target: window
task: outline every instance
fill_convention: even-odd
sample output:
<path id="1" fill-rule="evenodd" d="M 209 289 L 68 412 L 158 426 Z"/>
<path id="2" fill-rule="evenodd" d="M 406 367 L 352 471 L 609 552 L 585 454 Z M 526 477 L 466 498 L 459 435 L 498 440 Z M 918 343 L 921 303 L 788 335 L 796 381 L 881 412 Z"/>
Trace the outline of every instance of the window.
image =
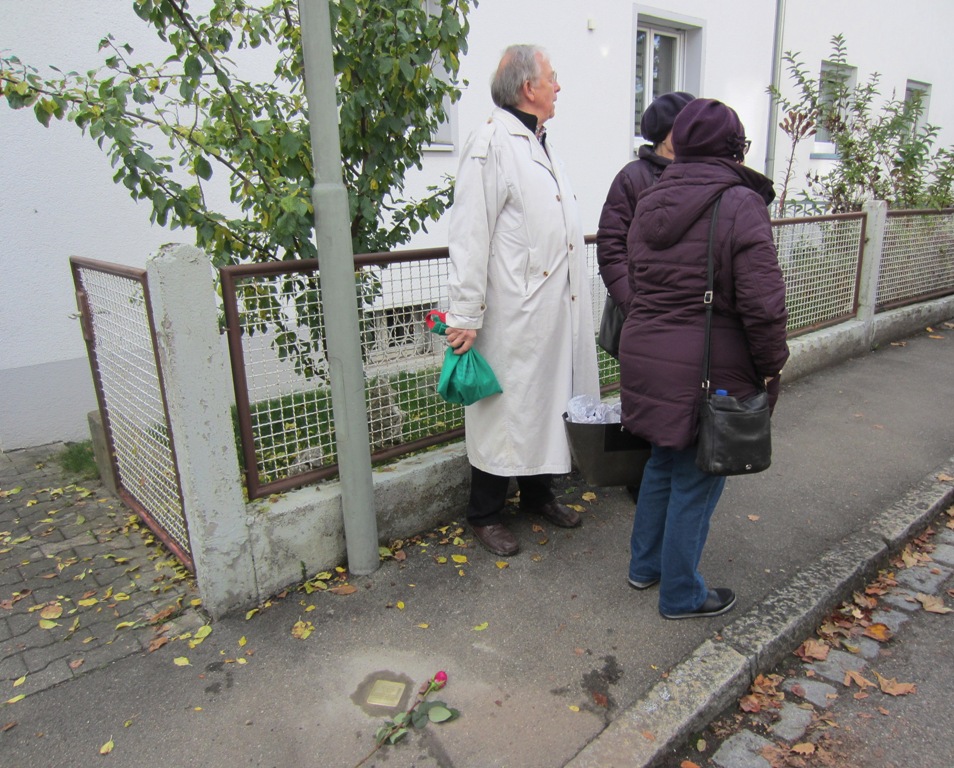
<path id="1" fill-rule="evenodd" d="M 930 102 L 931 85 L 922 82 L 907 80 L 904 101 L 907 108 L 915 115 L 912 127 L 912 133 L 916 135 L 922 132 L 928 126 L 928 113 Z"/>
<path id="2" fill-rule="evenodd" d="M 699 94 L 701 86 L 703 35 L 702 20 L 654 11 L 653 15 L 639 13 L 636 18 L 634 37 L 634 56 L 633 69 L 634 77 L 633 134 L 636 138 L 635 147 L 642 143 L 640 133 L 640 122 L 644 112 L 656 97 L 672 91 L 687 91 Z"/>
<path id="3" fill-rule="evenodd" d="M 685 47 L 684 34 L 680 31 L 659 26 L 638 26 L 636 37 L 636 78 L 635 82 L 636 100 L 634 122 L 634 135 L 640 135 L 640 123 L 643 113 L 656 97 L 669 92 L 683 89 L 681 85 L 683 81 L 681 54 Z"/>
<path id="4" fill-rule="evenodd" d="M 845 64 L 822 61 L 819 85 L 819 107 L 820 115 L 815 139 L 816 143 L 827 143 L 831 142 L 830 126 L 832 121 L 846 117 L 852 94 L 856 85 L 857 77 L 857 68 Z"/>
<path id="5" fill-rule="evenodd" d="M 432 135 L 430 143 L 426 149 L 437 151 L 452 151 L 455 143 L 457 120 L 457 103 L 451 103 L 450 97 L 444 97 L 443 106 L 446 117 L 439 125 Z M 438 58 L 435 62 L 433 70 L 434 76 L 445 81 L 448 80 L 447 73 L 442 61 Z M 430 16 L 440 16 L 440 8 L 437 0 L 426 0 L 426 10 Z"/>

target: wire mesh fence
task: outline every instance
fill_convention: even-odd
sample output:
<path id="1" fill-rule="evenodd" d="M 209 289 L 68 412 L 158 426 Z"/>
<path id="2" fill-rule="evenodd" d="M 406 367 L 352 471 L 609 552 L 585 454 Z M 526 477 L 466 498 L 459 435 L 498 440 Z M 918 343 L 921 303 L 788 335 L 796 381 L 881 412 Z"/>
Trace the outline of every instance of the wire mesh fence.
<path id="1" fill-rule="evenodd" d="M 888 211 L 878 281 L 877 308 L 881 310 L 954 292 L 954 210 L 942 211 Z"/>
<path id="2" fill-rule="evenodd" d="M 786 219 L 773 221 L 773 234 L 786 286 L 786 302 L 789 313 L 788 329 L 791 336 L 839 322 L 856 314 L 858 305 L 858 287 L 866 214 L 859 213 L 837 215 L 807 219 Z"/>
<path id="3" fill-rule="evenodd" d="M 157 359 L 144 270 L 134 270 L 75 257 L 71 262 L 86 337 L 90 345 L 90 358 L 120 490 L 125 499 L 144 519 L 151 529 L 191 568 L 191 553 L 173 444 Z"/>

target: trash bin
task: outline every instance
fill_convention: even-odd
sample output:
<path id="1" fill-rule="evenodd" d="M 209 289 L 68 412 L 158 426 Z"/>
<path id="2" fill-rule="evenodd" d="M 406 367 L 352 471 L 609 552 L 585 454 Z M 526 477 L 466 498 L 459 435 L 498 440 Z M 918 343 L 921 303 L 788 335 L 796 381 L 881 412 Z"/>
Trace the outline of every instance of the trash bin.
<path id="1" fill-rule="evenodd" d="M 573 462 L 589 485 L 598 487 L 613 486 L 639 487 L 644 467 L 650 456 L 651 446 L 647 441 L 630 433 L 620 423 L 577 423 L 569 421 L 568 414 L 564 412 L 563 417 Z"/>

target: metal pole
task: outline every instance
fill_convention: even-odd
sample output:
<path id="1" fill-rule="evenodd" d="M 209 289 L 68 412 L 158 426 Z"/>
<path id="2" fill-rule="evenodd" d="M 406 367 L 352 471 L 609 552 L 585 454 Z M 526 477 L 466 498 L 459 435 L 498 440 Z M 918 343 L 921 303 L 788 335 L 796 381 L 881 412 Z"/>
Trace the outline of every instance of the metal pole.
<path id="1" fill-rule="evenodd" d="M 321 284 L 321 294 L 330 369 L 331 391 L 341 485 L 342 508 L 349 570 L 358 575 L 369 574 L 379 566 L 378 537 L 374 501 L 358 310 L 351 236 L 348 195 L 342 180 L 338 113 L 328 0 L 299 0 L 306 91 L 315 177 L 312 193 Z"/>
<path id="2" fill-rule="evenodd" d="M 776 0 L 776 7 L 771 80 L 772 84 L 776 89 L 780 89 L 781 63 L 784 25 L 785 17 L 785 0 Z M 770 102 L 766 148 L 765 175 L 774 182 L 777 127 L 778 121 L 778 102 L 776 98 L 770 95 Z"/>

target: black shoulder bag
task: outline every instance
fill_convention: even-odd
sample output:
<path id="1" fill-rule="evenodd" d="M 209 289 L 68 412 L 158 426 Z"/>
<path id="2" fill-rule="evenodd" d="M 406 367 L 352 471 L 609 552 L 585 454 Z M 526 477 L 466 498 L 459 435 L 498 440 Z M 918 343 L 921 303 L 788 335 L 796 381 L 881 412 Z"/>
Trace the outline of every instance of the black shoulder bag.
<path id="1" fill-rule="evenodd" d="M 707 288 L 704 298 L 706 312 L 703 363 L 702 389 L 703 395 L 700 409 L 696 466 L 703 472 L 714 475 L 736 475 L 757 473 L 767 469 L 771 463 L 771 443 L 769 398 L 763 382 L 760 392 L 744 402 L 720 390 L 710 393 L 710 337 L 713 306 L 713 251 L 716 225 L 721 196 L 714 203 L 708 239 L 707 270 Z"/>

